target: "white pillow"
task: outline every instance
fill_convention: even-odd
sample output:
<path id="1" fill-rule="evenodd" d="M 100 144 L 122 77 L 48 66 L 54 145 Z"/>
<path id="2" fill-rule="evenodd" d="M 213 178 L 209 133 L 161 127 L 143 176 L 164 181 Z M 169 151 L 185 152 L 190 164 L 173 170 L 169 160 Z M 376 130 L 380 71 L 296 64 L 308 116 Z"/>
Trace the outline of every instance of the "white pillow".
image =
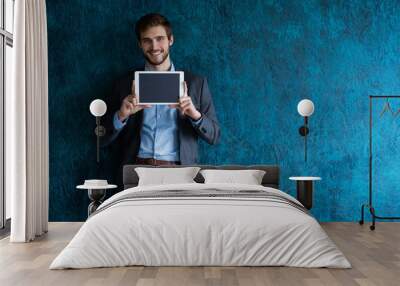
<path id="1" fill-rule="evenodd" d="M 195 183 L 194 179 L 201 168 L 197 167 L 167 168 L 154 168 L 138 167 L 134 169 L 138 175 L 139 179 L 138 186 L 155 185 L 176 184 L 191 183 Z"/>
<path id="2" fill-rule="evenodd" d="M 200 171 L 200 172 L 204 178 L 206 183 L 229 183 L 244 184 L 257 185 L 261 185 L 264 176 L 266 172 L 261 170 L 217 170 L 208 169 Z"/>

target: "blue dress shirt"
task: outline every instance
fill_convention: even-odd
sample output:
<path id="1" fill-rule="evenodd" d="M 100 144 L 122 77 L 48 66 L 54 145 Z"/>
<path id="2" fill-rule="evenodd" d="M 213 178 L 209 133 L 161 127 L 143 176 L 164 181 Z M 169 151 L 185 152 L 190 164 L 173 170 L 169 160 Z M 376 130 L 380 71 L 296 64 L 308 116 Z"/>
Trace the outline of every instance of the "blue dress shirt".
<path id="1" fill-rule="evenodd" d="M 158 160 L 175 161 L 180 161 L 180 156 L 179 147 L 180 149 L 178 122 L 178 110 L 175 108 L 171 108 L 167 105 L 154 105 L 150 108 L 143 109 L 143 122 L 141 132 L 141 140 L 138 157 L 145 158 L 153 158 Z M 126 122 L 121 122 L 118 117 L 118 110 L 114 115 L 114 127 L 117 131 L 126 125 Z M 201 123 L 202 119 L 201 117 L 198 121 L 191 120 L 192 124 L 196 125 Z M 152 70 L 150 66 L 146 65 L 144 70 Z M 172 63 L 171 66 L 170 71 L 175 71 L 174 65 Z"/>

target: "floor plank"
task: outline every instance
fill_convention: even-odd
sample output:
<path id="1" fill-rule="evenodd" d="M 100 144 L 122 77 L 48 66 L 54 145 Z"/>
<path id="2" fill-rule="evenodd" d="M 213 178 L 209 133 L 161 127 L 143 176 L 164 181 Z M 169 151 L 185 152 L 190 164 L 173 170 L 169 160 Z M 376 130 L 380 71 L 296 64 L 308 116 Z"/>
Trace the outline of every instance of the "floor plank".
<path id="1" fill-rule="evenodd" d="M 385 286 L 398 285 L 398 279 L 400 271 L 400 223 L 385 222 L 377 224 L 377 229 L 373 232 L 369 230 L 368 225 L 361 226 L 355 223 L 322 223 L 323 228 L 343 252 L 352 264 L 353 269 L 315 269 L 279 267 L 124 267 L 77 270 L 64 270 L 50 271 L 48 267 L 57 254 L 63 249 L 79 229 L 82 223 L 50 223 L 48 233 L 31 243 L 10 243 L 8 238 L 0 240 L 0 285 L 4 286 L 31 285 L 64 285 L 68 286 L 77 285 L 125 285 L 148 286 L 179 286 L 183 285 L 204 286 L 228 285 L 233 286 L 299 285 L 310 286 L 328 285 L 365 286 Z"/>

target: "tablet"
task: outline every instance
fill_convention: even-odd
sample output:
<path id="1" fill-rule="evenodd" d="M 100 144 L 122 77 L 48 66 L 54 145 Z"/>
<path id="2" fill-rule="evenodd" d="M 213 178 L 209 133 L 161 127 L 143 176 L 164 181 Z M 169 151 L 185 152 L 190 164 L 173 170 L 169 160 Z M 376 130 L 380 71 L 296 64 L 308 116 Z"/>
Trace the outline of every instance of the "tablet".
<path id="1" fill-rule="evenodd" d="M 135 91 L 137 99 L 139 104 L 146 104 L 157 105 L 174 104 L 179 103 L 179 98 L 184 95 L 184 72 L 177 71 L 173 72 L 145 71 L 137 71 L 135 74 Z"/>

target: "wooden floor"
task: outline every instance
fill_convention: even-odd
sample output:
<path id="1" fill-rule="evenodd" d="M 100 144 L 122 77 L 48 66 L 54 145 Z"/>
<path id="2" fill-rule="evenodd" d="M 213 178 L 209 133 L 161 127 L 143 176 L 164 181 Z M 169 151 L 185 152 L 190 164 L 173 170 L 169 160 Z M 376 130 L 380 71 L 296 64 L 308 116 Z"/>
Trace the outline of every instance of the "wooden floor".
<path id="1" fill-rule="evenodd" d="M 385 286 L 400 285 L 400 223 L 378 223 L 375 232 L 370 231 L 367 225 L 361 226 L 355 223 L 331 223 L 323 224 L 324 229 L 352 263 L 353 268 L 348 270 L 332 269 L 312 269 L 281 267 L 132 267 L 77 270 L 48 270 L 49 264 L 79 229 L 82 223 L 50 223 L 49 233 L 31 243 L 23 244 L 10 244 L 8 237 L 0 241 L 0 286 L 35 285 L 73 286 L 78 285 L 138 285 L 142 286 L 165 285 L 169 286 L 190 285 L 253 285 L 257 286 L 266 285 L 381 285 Z"/>

